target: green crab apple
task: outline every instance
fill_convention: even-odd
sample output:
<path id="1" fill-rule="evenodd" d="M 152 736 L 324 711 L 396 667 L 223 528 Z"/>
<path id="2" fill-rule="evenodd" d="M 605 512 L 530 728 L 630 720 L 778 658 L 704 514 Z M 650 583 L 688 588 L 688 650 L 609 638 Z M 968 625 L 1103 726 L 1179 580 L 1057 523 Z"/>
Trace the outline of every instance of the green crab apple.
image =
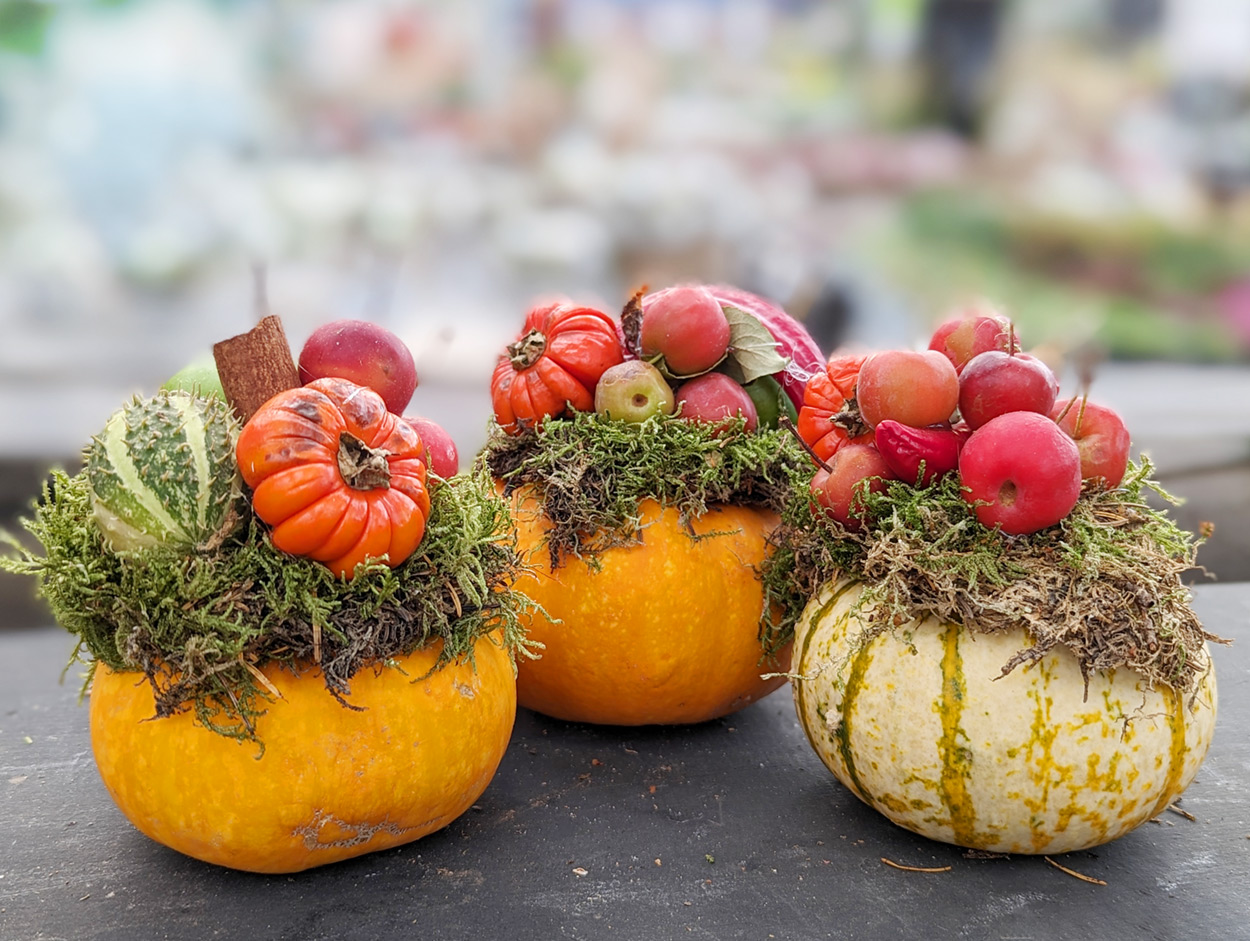
<path id="1" fill-rule="evenodd" d="M 330 377 L 342 378 L 370 388 L 380 395 L 391 413 L 400 414 L 409 403 L 418 384 L 415 362 L 408 347 L 390 330 L 369 321 L 345 319 L 325 324 L 313 331 L 302 348 L 298 363 L 300 382 L 306 384 L 316 379 Z"/>
<path id="2" fill-rule="evenodd" d="M 666 379 L 654 365 L 640 360 L 629 360 L 608 368 L 600 377 L 595 387 L 595 413 L 630 423 L 640 423 L 654 416 L 672 415 L 676 402 L 674 394 Z"/>

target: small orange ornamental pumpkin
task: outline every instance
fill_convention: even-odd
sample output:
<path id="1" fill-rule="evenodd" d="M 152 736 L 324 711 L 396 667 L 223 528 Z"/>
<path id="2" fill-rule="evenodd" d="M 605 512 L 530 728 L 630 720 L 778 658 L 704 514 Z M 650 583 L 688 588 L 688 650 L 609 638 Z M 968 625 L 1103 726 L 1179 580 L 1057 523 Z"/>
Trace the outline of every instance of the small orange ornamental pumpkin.
<path id="1" fill-rule="evenodd" d="M 256 515 L 274 527 L 271 538 L 278 549 L 322 561 L 337 575 L 351 576 L 359 562 L 380 558 L 395 567 L 411 555 L 422 539 L 430 509 L 424 446 L 413 426 L 390 413 L 378 393 L 343 379 L 324 378 L 274 396 L 249 419 L 238 438 L 236 454 L 242 478 L 253 491 L 252 504 Z"/>
<path id="2" fill-rule="evenodd" d="M 120 810 L 148 837 L 194 858 L 237 869 L 268 873 L 294 872 L 409 842 L 447 825 L 467 809 L 486 788 L 501 761 L 511 733 L 516 709 L 514 674 L 510 658 L 497 636 L 479 638 L 471 662 L 453 662 L 433 671 L 440 651 L 438 644 L 360 672 L 353 678 L 349 709 L 330 695 L 315 668 L 303 663 L 297 672 L 275 666 L 261 668 L 277 697 L 254 722 L 263 751 L 253 742 L 239 742 L 204 728 L 189 711 L 158 719 L 150 685 L 142 674 L 97 667 L 89 700 L 92 746 L 101 777 Z"/>
<path id="3" fill-rule="evenodd" d="M 766 557 L 767 536 L 778 520 L 773 511 L 719 504 L 684 527 L 677 509 L 646 500 L 639 505 L 639 544 L 609 548 L 590 559 L 570 558 L 553 571 L 544 538 L 550 527 L 536 500 L 516 492 L 513 505 L 520 551 L 531 566 L 514 587 L 542 606 L 528 618 L 529 638 L 545 645 L 540 658 L 518 661 L 518 700 L 521 705 L 560 719 L 617 725 L 694 723 L 726 715 L 757 701 L 784 683 L 784 676 L 762 678 L 762 674 L 786 671 L 790 647 L 765 658 L 759 630 L 764 607 L 762 586 L 752 571 Z"/>

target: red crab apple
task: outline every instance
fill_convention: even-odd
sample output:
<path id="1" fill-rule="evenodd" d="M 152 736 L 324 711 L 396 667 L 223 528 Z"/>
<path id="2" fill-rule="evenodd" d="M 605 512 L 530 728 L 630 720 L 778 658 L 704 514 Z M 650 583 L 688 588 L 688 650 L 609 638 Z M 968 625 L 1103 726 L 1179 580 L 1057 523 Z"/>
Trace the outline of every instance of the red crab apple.
<path id="1" fill-rule="evenodd" d="M 933 425 L 948 420 L 958 404 L 959 380 L 954 368 L 945 356 L 935 351 L 887 350 L 869 355 L 859 370 L 856 389 L 856 398 L 863 421 L 874 428 L 883 421 L 892 420 L 917 428 Z"/>
<path id="2" fill-rule="evenodd" d="M 1069 400 L 1065 399 L 1054 404 L 1050 414 L 1058 422 L 1058 426 L 1075 441 L 1080 455 L 1081 475 L 1083 479 L 1102 478 L 1108 490 L 1119 486 L 1126 472 L 1131 442 L 1129 431 L 1119 414 L 1105 406 L 1086 401 L 1076 401 L 1068 408 Z M 1066 407 L 1068 411 L 1060 418 Z"/>
<path id="3" fill-rule="evenodd" d="M 754 431 L 758 425 L 758 415 L 752 399 L 744 388 L 727 375 L 721 373 L 709 372 L 687 381 L 678 388 L 676 398 L 678 418 L 716 424 L 722 424 L 726 418 L 740 416 L 746 419 L 746 431 Z"/>
<path id="4" fill-rule="evenodd" d="M 1019 350 L 1019 343 L 1011 343 L 1012 332 L 1010 320 L 992 310 L 973 311 L 948 319 L 936 328 L 930 340 L 929 349 L 943 353 L 957 370 L 961 371 L 976 355 L 991 350 L 1008 351 L 1012 348 Z"/>
<path id="5" fill-rule="evenodd" d="M 1046 364 L 1029 354 L 990 350 L 977 355 L 967 363 L 959 376 L 959 410 L 962 417 L 974 430 L 1000 414 L 1016 411 L 1029 411 L 1049 415 L 1058 392 L 1058 380 Z"/>
<path id="6" fill-rule="evenodd" d="M 313 331 L 302 348 L 298 362 L 300 380 L 304 385 L 318 378 L 338 377 L 369 387 L 380 395 L 391 413 L 400 414 L 409 403 L 418 383 L 414 360 L 407 346 L 390 330 L 368 321 L 346 319 L 325 324 Z"/>
<path id="7" fill-rule="evenodd" d="M 453 439 L 442 427 L 428 418 L 412 416 L 403 416 L 405 420 L 416 430 L 427 451 L 427 465 L 437 476 L 447 479 L 459 472 L 459 462 L 458 451 Z"/>
<path id="8" fill-rule="evenodd" d="M 1077 501 L 1081 488 L 1080 456 L 1075 442 L 1049 417 L 1035 412 L 1020 411 L 1000 415 L 972 432 L 960 453 L 959 470 L 965 500 L 974 505 L 977 519 L 986 527 L 1000 526 L 1003 532 L 1014 535 L 1032 533 L 1056 524 L 1070 513 Z"/>
<path id="9" fill-rule="evenodd" d="M 812 497 L 828 516 L 836 520 L 849 530 L 858 530 L 861 525 L 862 508 L 858 484 L 867 478 L 871 478 L 867 488 L 875 493 L 885 489 L 885 481 L 895 479 L 896 476 L 874 445 L 850 443 L 840 448 L 829 461 L 828 470 L 822 468 L 816 471 L 809 485 Z"/>
<path id="10" fill-rule="evenodd" d="M 644 298 L 640 337 L 642 356 L 648 360 L 662 355 L 670 372 L 678 376 L 699 374 L 711 369 L 725 357 L 730 341 L 730 327 L 720 303 L 707 288 L 697 286 L 677 286 L 654 293 Z"/>
<path id="11" fill-rule="evenodd" d="M 658 369 L 646 361 L 630 360 L 608 368 L 600 377 L 595 388 L 595 412 L 630 423 L 640 423 L 654 415 L 669 415 L 673 413 L 676 402 L 672 389 Z"/>

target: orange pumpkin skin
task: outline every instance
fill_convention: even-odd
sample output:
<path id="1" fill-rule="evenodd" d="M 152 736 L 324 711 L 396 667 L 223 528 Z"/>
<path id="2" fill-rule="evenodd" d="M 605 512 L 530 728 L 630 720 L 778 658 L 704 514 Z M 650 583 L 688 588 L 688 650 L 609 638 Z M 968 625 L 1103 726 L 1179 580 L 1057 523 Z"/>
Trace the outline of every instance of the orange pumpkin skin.
<path id="1" fill-rule="evenodd" d="M 561 415 L 570 407 L 578 411 L 593 411 L 595 385 L 605 370 L 623 361 L 624 357 L 615 323 L 611 317 L 595 309 L 565 304 L 553 304 L 529 310 L 522 333 L 499 359 L 492 374 L 490 389 L 496 422 L 507 432 L 517 435 L 525 426 L 534 427 L 546 418 Z"/>
<path id="2" fill-rule="evenodd" d="M 495 639 L 483 638 L 475 646 L 474 663 L 452 663 L 418 681 L 437 661 L 438 645 L 395 659 L 399 668 L 362 669 L 351 681 L 350 703 L 365 710 L 346 709 L 329 694 L 317 669 L 296 674 L 270 665 L 262 670 L 282 694 L 256 721 L 256 733 L 265 746 L 232 740 L 196 724 L 190 711 L 156 719 L 151 690 L 141 674 L 97 668 L 90 697 L 90 729 L 96 762 L 105 786 L 125 816 L 148 837 L 194 858 L 235 869 L 267 873 L 294 872 L 406 843 L 447 825 L 472 805 L 492 779 L 508 743 L 517 709 L 512 661 Z"/>
<path id="3" fill-rule="evenodd" d="M 323 378 L 272 397 L 246 422 L 236 445 L 236 457 L 243 479 L 253 491 L 252 504 L 257 516 L 271 526 L 273 545 L 285 552 L 317 559 L 340 576 L 351 576 L 358 564 L 369 558 L 383 559 L 392 567 L 400 564 L 419 546 L 430 511 L 424 445 L 413 427 L 388 411 L 381 397 L 372 390 L 340 378 Z M 375 463 L 370 467 L 353 468 L 350 448 L 363 446 Z"/>
<path id="4" fill-rule="evenodd" d="M 546 612 L 531 612 L 526 624 L 530 638 L 544 644 L 540 659 L 518 661 L 518 702 L 523 706 L 560 719 L 612 725 L 674 724 L 695 723 L 730 714 L 764 697 L 786 681 L 781 677 L 762 679 L 760 674 L 786 671 L 790 659 L 788 646 L 773 660 L 764 660 L 759 635 L 763 590 L 752 569 L 763 561 L 766 551 L 765 537 L 777 524 L 776 514 L 760 509 L 718 505 L 692 524 L 705 539 L 692 539 L 680 522 L 678 511 L 647 500 L 640 505 L 643 544 L 606 550 L 597 556 L 598 570 L 572 556 L 552 573 L 547 548 L 540 543 L 548 526 L 536 502 L 517 493 L 512 500 L 520 551 L 532 567 L 513 587 L 537 602 Z"/>

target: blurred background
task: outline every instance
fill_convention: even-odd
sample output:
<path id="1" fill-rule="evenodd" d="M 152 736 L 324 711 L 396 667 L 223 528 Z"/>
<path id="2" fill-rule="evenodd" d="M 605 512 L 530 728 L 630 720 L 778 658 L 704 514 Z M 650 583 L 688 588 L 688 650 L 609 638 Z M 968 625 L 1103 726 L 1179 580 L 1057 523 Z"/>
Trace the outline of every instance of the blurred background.
<path id="1" fill-rule="evenodd" d="M 559 293 L 615 311 L 636 287 L 688 281 L 727 281 L 776 299 L 807 325 L 827 353 L 840 344 L 923 346 L 934 323 L 957 306 L 987 299 L 1012 316 L 1026 344 L 1062 369 L 1064 395 L 1092 370 L 1092 397 L 1119 409 L 1168 488 L 1188 499 L 1177 515 L 1190 529 L 1214 519 L 1217 531 L 1200 557 L 1221 580 L 1250 580 L 1250 6 L 1250 0 L 84 0 L 0 0 L 0 523 L 25 512 L 50 464 L 76 469 L 80 448 L 129 394 L 153 390 L 174 371 L 257 322 L 256 271 L 296 350 L 316 325 L 343 317 L 371 319 L 397 332 L 414 350 L 421 382 L 410 408 L 447 426 L 467 463 L 486 438 L 489 370 L 533 300 Z M 1 626 L 47 622 L 25 583 L 0 574 Z"/>

